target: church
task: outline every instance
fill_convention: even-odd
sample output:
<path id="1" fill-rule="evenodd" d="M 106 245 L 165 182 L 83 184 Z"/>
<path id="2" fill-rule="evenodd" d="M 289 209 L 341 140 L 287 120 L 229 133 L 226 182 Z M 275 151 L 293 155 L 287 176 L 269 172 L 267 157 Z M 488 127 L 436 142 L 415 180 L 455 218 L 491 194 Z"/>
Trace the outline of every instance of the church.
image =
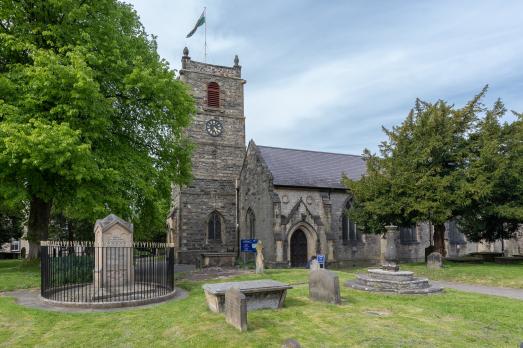
<path id="1" fill-rule="evenodd" d="M 244 86 L 246 82 L 241 76 L 241 68 L 237 55 L 232 67 L 209 64 L 191 60 L 189 50 L 184 48 L 179 78 L 187 85 L 195 100 L 197 111 L 187 132 L 195 147 L 192 157 L 193 182 L 185 187 L 174 186 L 172 193 L 172 209 L 167 218 L 168 235 L 167 240 L 175 245 L 178 263 L 205 266 L 233 266 L 239 254 L 240 239 L 258 239 L 264 243 L 264 257 L 268 267 L 304 267 L 313 255 L 324 254 L 329 265 L 344 266 L 379 263 L 384 252 L 383 236 L 362 233 L 346 213 L 351 206 L 351 198 L 341 181 L 343 174 L 355 180 L 365 174 L 365 164 L 361 156 L 315 151 L 289 149 L 258 145 L 253 139 L 245 146 Z M 414 226 L 400 228 L 396 240 L 400 261 L 407 262 L 424 261 L 426 247 L 430 246 L 433 229 L 428 222 Z M 501 251 L 501 243 L 468 243 L 463 234 L 458 231 L 454 222 L 448 222 L 446 237 L 448 254 L 454 257 L 476 251 Z M 523 239 L 504 244 L 514 254 L 523 253 Z"/>

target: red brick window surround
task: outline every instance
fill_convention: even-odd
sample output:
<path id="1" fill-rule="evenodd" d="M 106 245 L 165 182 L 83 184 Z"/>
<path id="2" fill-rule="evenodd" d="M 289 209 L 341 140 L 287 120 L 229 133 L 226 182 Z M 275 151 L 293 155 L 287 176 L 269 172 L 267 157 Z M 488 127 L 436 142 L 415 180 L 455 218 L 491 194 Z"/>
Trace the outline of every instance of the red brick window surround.
<path id="1" fill-rule="evenodd" d="M 220 105 L 220 89 L 219 85 L 215 82 L 210 82 L 207 87 L 207 104 L 209 107 L 213 107 L 218 108 Z"/>

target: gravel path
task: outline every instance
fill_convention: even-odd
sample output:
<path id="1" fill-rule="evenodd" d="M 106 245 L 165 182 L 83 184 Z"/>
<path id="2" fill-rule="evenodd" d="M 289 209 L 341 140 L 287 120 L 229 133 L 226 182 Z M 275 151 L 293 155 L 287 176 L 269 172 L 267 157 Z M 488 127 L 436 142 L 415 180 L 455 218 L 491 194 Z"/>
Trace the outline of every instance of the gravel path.
<path id="1" fill-rule="evenodd" d="M 488 295 L 498 296 L 521 300 L 523 300 L 523 289 L 507 288 L 486 286 L 461 283 L 448 282 L 444 281 L 431 281 L 431 283 L 439 287 L 456 289 L 457 290 L 467 292 L 478 293 Z"/>

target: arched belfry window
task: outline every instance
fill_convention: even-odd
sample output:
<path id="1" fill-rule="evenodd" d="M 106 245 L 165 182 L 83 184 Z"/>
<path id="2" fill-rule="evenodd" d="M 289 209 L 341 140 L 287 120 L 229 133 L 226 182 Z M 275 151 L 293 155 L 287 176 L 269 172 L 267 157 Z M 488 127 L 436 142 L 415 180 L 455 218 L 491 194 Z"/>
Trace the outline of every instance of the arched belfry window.
<path id="1" fill-rule="evenodd" d="M 222 224 L 221 217 L 219 213 L 215 211 L 210 214 L 208 221 L 208 240 L 211 241 L 219 241 L 221 240 L 221 236 Z"/>
<path id="2" fill-rule="evenodd" d="M 214 107 L 218 108 L 220 105 L 220 89 L 219 85 L 215 82 L 210 82 L 207 87 L 207 103 L 209 107 Z"/>
<path id="3" fill-rule="evenodd" d="M 348 201 L 345 206 L 345 208 L 342 214 L 342 239 L 343 243 L 351 242 L 355 242 L 359 240 L 359 234 L 355 222 L 350 219 L 349 215 L 349 211 L 352 206 L 350 201 Z"/>
<path id="4" fill-rule="evenodd" d="M 255 215 L 251 208 L 249 208 L 247 212 L 246 218 L 247 226 L 247 230 L 249 234 L 249 238 L 252 239 L 256 238 L 255 237 Z"/>

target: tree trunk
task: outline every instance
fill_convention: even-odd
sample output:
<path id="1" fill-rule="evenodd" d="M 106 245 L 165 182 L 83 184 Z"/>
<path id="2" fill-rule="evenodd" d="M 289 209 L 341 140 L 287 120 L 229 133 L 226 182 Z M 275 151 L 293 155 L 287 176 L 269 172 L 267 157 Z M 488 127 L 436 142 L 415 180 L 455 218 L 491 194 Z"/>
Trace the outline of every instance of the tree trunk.
<path id="1" fill-rule="evenodd" d="M 434 242 L 435 251 L 439 252 L 444 258 L 446 256 L 445 241 L 444 237 L 445 235 L 445 225 L 443 224 L 435 224 L 434 227 L 434 232 L 433 236 Z"/>
<path id="2" fill-rule="evenodd" d="M 30 203 L 30 209 L 29 213 L 27 238 L 30 244 L 30 249 L 28 255 L 29 258 L 33 259 L 38 258 L 40 241 L 48 239 L 48 232 L 51 207 L 51 202 L 47 202 L 38 197 L 33 196 Z"/>

